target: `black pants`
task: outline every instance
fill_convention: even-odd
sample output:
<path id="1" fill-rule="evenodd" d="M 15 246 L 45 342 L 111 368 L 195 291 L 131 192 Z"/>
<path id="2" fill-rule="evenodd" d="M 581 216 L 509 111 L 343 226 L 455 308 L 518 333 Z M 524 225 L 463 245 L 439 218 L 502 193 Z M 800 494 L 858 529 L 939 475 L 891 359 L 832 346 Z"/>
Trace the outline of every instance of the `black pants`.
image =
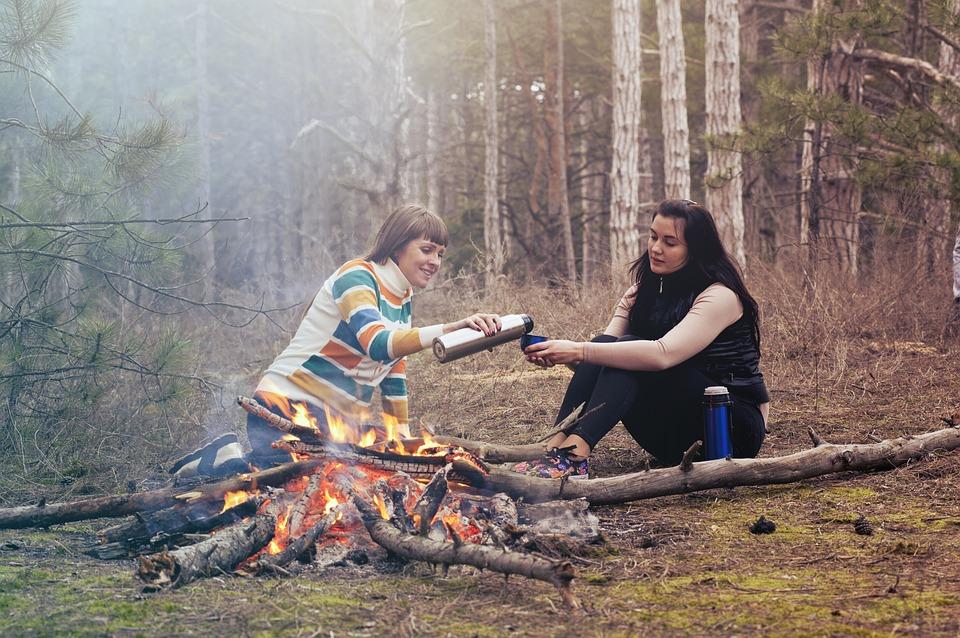
<path id="1" fill-rule="evenodd" d="M 564 397 L 557 419 L 557 424 L 582 403 L 586 403 L 585 412 L 591 413 L 566 432 L 581 437 L 593 448 L 620 420 L 640 446 L 663 463 L 676 464 L 694 441 L 703 440 L 702 396 L 704 388 L 717 384 L 700 371 L 682 364 L 663 371 L 654 372 L 632 371 L 581 362 L 577 368 Z M 757 456 L 764 437 L 764 420 L 757 404 L 731 394 L 733 405 L 733 422 L 732 439 L 734 456 L 744 458 Z M 609 335 L 600 335 L 593 342 L 606 342 L 636 340 L 635 336 L 627 335 L 618 339 Z"/>

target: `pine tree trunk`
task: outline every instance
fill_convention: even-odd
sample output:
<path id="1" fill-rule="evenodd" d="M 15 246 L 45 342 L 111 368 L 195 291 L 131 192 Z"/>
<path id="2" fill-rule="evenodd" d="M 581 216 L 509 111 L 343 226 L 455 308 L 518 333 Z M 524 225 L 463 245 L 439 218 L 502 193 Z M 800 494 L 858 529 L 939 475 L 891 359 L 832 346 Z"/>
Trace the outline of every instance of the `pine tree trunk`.
<path id="1" fill-rule="evenodd" d="M 679 0 L 660 0 L 657 4 L 657 20 L 659 39 L 662 127 L 664 148 L 664 189 L 666 199 L 686 199 L 690 197 L 690 163 L 689 130 L 687 117 L 685 80 L 686 70 L 685 52 Z"/>
<path id="2" fill-rule="evenodd" d="M 209 50 L 208 45 L 208 16 L 209 6 L 207 0 L 199 0 L 195 18 L 195 67 L 197 91 L 197 132 L 200 156 L 199 161 L 202 203 L 207 207 L 204 217 L 210 218 L 215 216 L 212 200 L 210 103 L 208 65 Z M 216 228 L 210 228 L 199 245 L 201 253 L 201 266 L 204 274 L 211 278 L 211 285 L 216 288 L 216 253 L 215 242 Z"/>
<path id="3" fill-rule="evenodd" d="M 488 288 L 493 286 L 499 276 L 503 273 L 504 255 L 498 197 L 499 141 L 497 100 L 498 93 L 495 0 L 484 0 L 484 27 L 485 59 L 484 94 L 484 138 L 485 160 L 484 185 L 484 219 L 485 279 Z"/>
<path id="4" fill-rule="evenodd" d="M 546 0 L 546 32 L 544 54 L 545 84 L 544 116 L 548 141 L 547 168 L 547 204 L 551 225 L 559 228 L 560 244 L 557 248 L 557 254 L 561 254 L 563 260 L 552 274 L 564 276 L 569 284 L 575 286 L 577 274 L 567 187 L 566 147 L 564 97 L 564 75 L 563 38 L 561 0 Z"/>
<path id="5" fill-rule="evenodd" d="M 591 185 L 597 180 L 594 175 L 587 142 L 589 129 L 587 114 L 591 109 L 592 100 L 588 98 L 582 103 L 577 115 L 580 132 L 578 147 L 579 164 L 583 173 L 580 180 L 581 241 L 581 284 L 584 291 L 588 289 L 592 282 L 592 262 L 595 258 L 592 245 L 594 235 L 593 216 L 596 204 L 592 199 L 593 195 Z"/>
<path id="6" fill-rule="evenodd" d="M 610 175 L 611 200 L 610 221 L 610 256 L 613 279 L 619 283 L 625 283 L 629 264 L 640 256 L 640 218 L 642 201 L 641 184 L 641 155 L 643 139 L 642 85 L 643 73 L 641 38 L 641 0 L 613 0 L 613 90 L 612 161 Z"/>
<path id="7" fill-rule="evenodd" d="M 939 54 L 939 67 L 942 72 L 954 77 L 960 77 L 960 54 L 954 49 L 945 43 L 941 43 Z M 955 241 L 952 253 L 952 292 L 955 304 L 960 304 L 960 221 L 958 221 Z M 955 208 L 952 202 L 948 197 L 944 197 L 935 210 L 941 211 L 936 231 L 942 236 L 949 237 L 951 221 Z M 960 15 L 960 0 L 948 0 L 947 8 L 953 21 Z M 944 118 L 951 129 L 955 131 L 960 124 L 960 118 L 954 112 Z M 949 186 L 949 176 L 946 170 L 938 169 L 940 180 L 946 190 Z M 944 254 L 949 245 L 949 239 L 945 239 L 937 245 L 936 252 L 943 250 Z M 956 305 L 952 314 L 955 321 L 960 322 L 960 305 Z"/>
<path id="8" fill-rule="evenodd" d="M 744 223 L 742 201 L 742 157 L 735 147 L 735 136 L 741 131 L 739 45 L 739 14 L 736 0 L 706 0 L 706 95 L 707 133 L 709 137 L 706 189 L 706 206 L 713 214 L 726 248 L 741 266 L 745 266 L 744 239 Z"/>
<path id="9" fill-rule="evenodd" d="M 938 196 L 929 207 L 931 219 L 932 232 L 927 234 L 930 239 L 931 266 L 935 268 L 940 267 L 949 253 L 949 238 L 951 234 L 951 222 L 956 208 L 949 197 L 950 183 L 950 175 L 948 170 L 941 168 L 935 168 L 932 181 L 938 190 Z M 938 66 L 941 72 L 952 77 L 960 77 L 960 55 L 952 46 L 942 42 L 939 46 L 939 55 Z M 960 297 L 960 234 L 958 234 L 958 242 L 953 254 L 954 284 L 954 298 Z M 960 119 L 954 110 L 950 109 L 940 115 L 950 130 L 956 130 L 960 124 Z M 960 13 L 960 0 L 948 0 L 947 8 L 954 20 Z M 936 153 L 941 154 L 949 152 L 945 142 L 937 140 L 936 145 Z"/>
<path id="10" fill-rule="evenodd" d="M 859 214 L 862 203 L 862 193 L 854 173 L 855 167 L 833 138 L 832 126 L 819 121 L 808 121 L 804 129 L 801 168 L 801 243 L 808 246 L 807 257 L 810 264 L 815 266 L 828 242 L 831 260 L 840 271 L 855 275 L 858 271 L 859 237 Z M 842 95 L 855 105 L 862 101 L 863 63 L 837 51 L 838 43 L 834 43 L 829 52 L 808 63 L 808 91 L 818 97 L 833 94 Z M 812 12 L 836 11 L 837 7 L 827 4 L 825 0 L 814 0 Z M 856 48 L 856 42 L 842 44 L 844 49 L 852 50 Z"/>
<path id="11" fill-rule="evenodd" d="M 760 155 L 744 153 L 742 157 L 745 252 L 756 258 L 776 259 L 776 251 L 772 249 L 777 235 L 775 216 L 764 215 L 760 196 L 765 180 L 762 161 L 758 161 Z M 761 36 L 757 0 L 741 0 L 740 7 L 741 110 L 743 122 L 747 124 L 758 121 L 760 103 L 760 94 L 757 86 L 759 47 Z"/>
<path id="12" fill-rule="evenodd" d="M 444 94 L 432 84 L 428 89 L 426 100 L 427 125 L 426 136 L 427 151 L 425 160 L 426 182 L 426 191 L 425 202 L 428 209 L 438 213 L 442 212 L 444 208 L 443 203 L 442 182 L 439 164 L 439 149 L 442 132 L 441 127 L 444 121 Z"/>

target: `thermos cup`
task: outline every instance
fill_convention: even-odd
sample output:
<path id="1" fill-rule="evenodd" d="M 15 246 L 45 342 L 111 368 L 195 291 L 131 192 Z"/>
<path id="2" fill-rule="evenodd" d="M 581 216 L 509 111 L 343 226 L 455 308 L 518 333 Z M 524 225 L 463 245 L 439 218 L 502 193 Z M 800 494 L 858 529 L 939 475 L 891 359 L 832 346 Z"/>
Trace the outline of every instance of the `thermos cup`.
<path id="1" fill-rule="evenodd" d="M 725 458 L 733 454 L 731 435 L 732 425 L 732 403 L 726 386 L 711 386 L 704 389 L 703 408 L 705 451 L 705 460 L 711 460 Z"/>
<path id="2" fill-rule="evenodd" d="M 469 328 L 463 328 L 435 338 L 433 342 L 433 352 L 437 359 L 443 364 L 484 350 L 488 350 L 500 344 L 518 339 L 523 335 L 531 331 L 533 327 L 533 320 L 528 314 L 500 316 L 501 330 L 487 337 L 483 332 Z"/>

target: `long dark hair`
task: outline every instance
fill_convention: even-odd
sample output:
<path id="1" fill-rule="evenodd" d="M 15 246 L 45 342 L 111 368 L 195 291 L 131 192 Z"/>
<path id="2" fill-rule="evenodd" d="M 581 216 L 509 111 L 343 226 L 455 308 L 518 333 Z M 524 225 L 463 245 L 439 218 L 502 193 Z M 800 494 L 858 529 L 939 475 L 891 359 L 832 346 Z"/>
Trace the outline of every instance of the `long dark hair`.
<path id="1" fill-rule="evenodd" d="M 747 290 L 739 267 L 724 247 L 712 215 L 705 207 L 692 200 L 662 200 L 654 214 L 676 220 L 688 249 L 688 261 L 683 269 L 708 283 L 720 283 L 733 291 L 741 301 L 745 316 L 752 325 L 754 339 L 758 349 L 760 344 L 759 319 L 759 310 L 757 302 Z M 648 251 L 644 251 L 641 257 L 631 264 L 630 273 L 638 287 L 638 300 L 645 289 L 658 285 L 659 278 L 651 269 Z"/>

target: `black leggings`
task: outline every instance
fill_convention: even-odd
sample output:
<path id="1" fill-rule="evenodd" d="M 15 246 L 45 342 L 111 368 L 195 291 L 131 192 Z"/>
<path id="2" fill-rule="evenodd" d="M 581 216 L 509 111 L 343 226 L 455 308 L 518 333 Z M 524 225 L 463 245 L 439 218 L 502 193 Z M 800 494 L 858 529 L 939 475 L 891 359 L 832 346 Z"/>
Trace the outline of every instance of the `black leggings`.
<path id="1" fill-rule="evenodd" d="M 697 440 L 703 440 L 703 422 L 701 402 L 704 388 L 716 384 L 700 371 L 682 364 L 663 371 L 651 372 L 626 370 L 582 362 L 577 368 L 564 397 L 557 419 L 557 424 L 583 402 L 587 416 L 565 433 L 579 435 L 593 448 L 620 420 L 640 446 L 664 464 L 679 463 L 683 453 Z M 733 424 L 732 439 L 734 456 L 744 458 L 755 457 L 763 441 L 765 429 L 763 417 L 757 404 L 731 394 L 733 405 Z M 609 335 L 600 335 L 593 342 L 605 342 L 637 340 L 629 334 L 618 339 Z"/>

